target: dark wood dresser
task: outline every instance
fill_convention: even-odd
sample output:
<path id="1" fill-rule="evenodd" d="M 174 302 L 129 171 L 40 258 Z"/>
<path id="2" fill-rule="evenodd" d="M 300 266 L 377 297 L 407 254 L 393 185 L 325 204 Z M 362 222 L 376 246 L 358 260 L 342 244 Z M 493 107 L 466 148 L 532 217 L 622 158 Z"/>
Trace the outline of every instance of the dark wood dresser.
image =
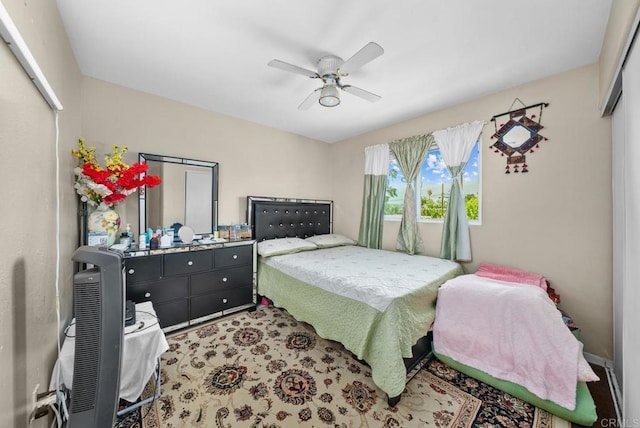
<path id="1" fill-rule="evenodd" d="M 253 239 L 208 245 L 193 245 L 167 249 L 125 252 L 125 274 L 127 299 L 137 302 L 151 301 L 160 321 L 160 325 L 165 332 L 182 328 L 244 309 L 256 309 L 256 280 L 257 276 L 256 243 Z"/>

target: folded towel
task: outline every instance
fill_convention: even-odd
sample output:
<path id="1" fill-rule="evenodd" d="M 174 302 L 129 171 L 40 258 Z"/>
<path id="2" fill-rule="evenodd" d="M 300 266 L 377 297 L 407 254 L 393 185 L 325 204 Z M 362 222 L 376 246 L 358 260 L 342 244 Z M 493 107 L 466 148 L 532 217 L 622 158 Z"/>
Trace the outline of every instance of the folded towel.
<path id="1" fill-rule="evenodd" d="M 533 285 L 541 288 L 546 291 L 547 289 L 547 281 L 545 277 L 535 273 L 529 272 L 506 266 L 497 265 L 486 263 L 481 263 L 478 270 L 475 274 L 478 276 L 502 281 Z"/>

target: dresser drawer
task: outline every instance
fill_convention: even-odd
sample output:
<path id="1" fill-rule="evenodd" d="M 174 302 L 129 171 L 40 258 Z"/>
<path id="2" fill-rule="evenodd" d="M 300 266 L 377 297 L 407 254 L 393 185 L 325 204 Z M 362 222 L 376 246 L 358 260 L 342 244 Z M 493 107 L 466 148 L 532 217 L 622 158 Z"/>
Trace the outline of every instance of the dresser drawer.
<path id="1" fill-rule="evenodd" d="M 186 298 L 180 300 L 156 305 L 154 303 L 154 309 L 158 318 L 161 328 L 172 326 L 189 321 L 189 316 L 188 299 Z"/>
<path id="2" fill-rule="evenodd" d="M 164 276 L 172 276 L 188 274 L 209 270 L 213 268 L 213 250 L 205 250 L 203 251 L 192 251 L 184 253 L 172 254 L 164 254 Z"/>
<path id="3" fill-rule="evenodd" d="M 231 289 L 227 289 L 223 291 L 206 294 L 191 298 L 191 320 L 214 313 L 232 309 L 238 306 L 253 303 L 253 290 L 252 286 L 243 286 Z"/>
<path id="4" fill-rule="evenodd" d="M 125 278 L 127 284 L 133 284 L 141 282 L 154 281 L 160 279 L 162 275 L 162 255 L 157 256 L 135 257 L 125 259 Z"/>
<path id="5" fill-rule="evenodd" d="M 188 277 L 180 277 L 178 278 L 167 278 L 157 281 L 132 285 L 128 285 L 126 289 L 127 298 L 136 302 L 151 301 L 155 307 L 158 304 L 177 299 L 189 297 L 188 287 L 189 281 Z"/>
<path id="6" fill-rule="evenodd" d="M 217 249 L 215 251 L 214 259 L 216 268 L 221 268 L 245 265 L 251 265 L 253 261 L 253 245 L 244 245 L 240 246 L 237 246 L 225 248 Z"/>
<path id="7" fill-rule="evenodd" d="M 191 277 L 191 295 L 195 295 L 241 286 L 252 286 L 253 280 L 252 266 L 243 266 L 238 268 L 231 268 L 218 270 L 204 273 L 196 274 Z"/>

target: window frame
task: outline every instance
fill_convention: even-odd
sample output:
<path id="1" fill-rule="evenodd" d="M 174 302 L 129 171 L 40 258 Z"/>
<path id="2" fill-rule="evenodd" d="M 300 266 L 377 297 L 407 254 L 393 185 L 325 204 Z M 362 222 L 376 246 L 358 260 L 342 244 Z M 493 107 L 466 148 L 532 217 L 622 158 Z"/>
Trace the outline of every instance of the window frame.
<path id="1" fill-rule="evenodd" d="M 478 147 L 478 163 L 479 167 L 478 180 L 478 220 L 467 219 L 470 226 L 481 226 L 482 224 L 482 171 L 483 165 L 482 161 L 481 138 L 475 143 Z M 444 218 L 440 219 L 432 219 L 422 218 L 419 211 L 421 206 L 421 196 L 422 184 L 419 176 L 414 180 L 415 195 L 416 199 L 417 219 L 417 223 L 426 223 L 441 224 L 444 222 Z M 403 215 L 393 214 L 384 214 L 384 221 L 401 221 Z M 439 150 L 438 144 L 434 142 L 430 146 L 424 159 L 423 164 L 426 160 L 426 155 L 427 157 L 430 151 Z M 390 162 L 395 161 L 395 157 L 390 150 Z"/>

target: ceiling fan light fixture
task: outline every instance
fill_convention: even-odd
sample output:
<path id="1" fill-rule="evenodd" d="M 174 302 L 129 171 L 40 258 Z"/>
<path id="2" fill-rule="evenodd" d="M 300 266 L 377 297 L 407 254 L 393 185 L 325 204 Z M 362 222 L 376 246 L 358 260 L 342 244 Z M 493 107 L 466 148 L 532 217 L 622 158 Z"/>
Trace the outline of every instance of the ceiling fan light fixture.
<path id="1" fill-rule="evenodd" d="M 322 86 L 316 88 L 297 108 L 301 110 L 307 110 L 317 101 L 323 107 L 334 107 L 339 105 L 341 101 L 339 92 L 344 91 L 368 101 L 373 102 L 380 100 L 380 96 L 357 87 L 340 83 L 340 78 L 350 74 L 384 53 L 383 48 L 371 41 L 346 61 L 334 55 L 326 55 L 320 58 L 317 63 L 317 71 L 313 71 L 275 59 L 269 62 L 268 66 L 322 80 Z"/>
<path id="2" fill-rule="evenodd" d="M 337 88 L 335 84 L 330 84 L 323 86 L 320 96 L 319 101 L 320 104 L 325 107 L 334 107 L 340 104 L 340 100 L 339 95 Z"/>

